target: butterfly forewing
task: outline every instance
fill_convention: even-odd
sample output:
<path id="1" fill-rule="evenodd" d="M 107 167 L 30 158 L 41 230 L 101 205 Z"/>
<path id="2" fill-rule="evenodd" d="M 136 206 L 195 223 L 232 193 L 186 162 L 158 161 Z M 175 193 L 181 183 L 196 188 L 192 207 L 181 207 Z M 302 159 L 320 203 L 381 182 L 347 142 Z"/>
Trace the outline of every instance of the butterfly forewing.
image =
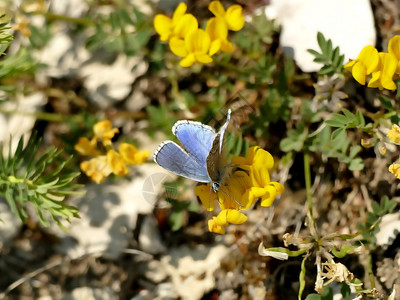
<path id="1" fill-rule="evenodd" d="M 209 176 L 205 165 L 200 165 L 197 160 L 187 154 L 180 146 L 175 143 L 171 141 L 166 141 L 160 145 L 158 149 L 154 154 L 154 161 L 162 167 L 167 170 L 178 175 L 197 181 L 202 182 L 210 182 L 211 180 Z"/>
<path id="2" fill-rule="evenodd" d="M 193 157 L 199 164 L 205 166 L 207 157 L 212 148 L 213 142 L 216 135 L 215 131 L 211 127 L 198 122 L 188 121 L 179 121 L 175 123 L 172 129 L 173 134 L 177 137 L 187 151 L 189 155 Z"/>

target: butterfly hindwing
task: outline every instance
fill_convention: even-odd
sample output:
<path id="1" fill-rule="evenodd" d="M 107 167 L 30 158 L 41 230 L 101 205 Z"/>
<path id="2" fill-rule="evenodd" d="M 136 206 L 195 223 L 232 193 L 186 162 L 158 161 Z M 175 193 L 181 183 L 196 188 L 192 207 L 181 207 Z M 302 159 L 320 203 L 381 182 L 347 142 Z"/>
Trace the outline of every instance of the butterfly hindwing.
<path id="1" fill-rule="evenodd" d="M 210 182 L 210 178 L 205 165 L 201 165 L 191 156 L 186 153 L 180 146 L 175 143 L 171 141 L 165 141 L 160 145 L 158 149 L 154 154 L 154 161 L 162 167 L 167 170 L 178 175 L 197 181 L 202 182 Z"/>

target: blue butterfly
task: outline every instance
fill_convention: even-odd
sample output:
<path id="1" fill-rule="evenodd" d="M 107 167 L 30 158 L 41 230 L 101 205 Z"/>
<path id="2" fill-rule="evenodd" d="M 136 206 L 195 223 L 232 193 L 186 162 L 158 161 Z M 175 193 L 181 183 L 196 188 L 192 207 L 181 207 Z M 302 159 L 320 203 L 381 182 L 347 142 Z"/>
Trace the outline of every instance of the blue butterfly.
<path id="1" fill-rule="evenodd" d="M 172 129 L 173 134 L 177 137 L 182 144 L 184 149 L 172 141 L 166 141 L 160 144 L 154 155 L 154 161 L 163 168 L 173 173 L 199 182 L 210 183 L 213 191 L 217 193 L 226 174 L 226 161 L 223 155 L 223 145 L 225 132 L 230 120 L 231 111 L 229 108 L 227 116 L 227 120 L 218 133 L 211 127 L 198 122 L 183 120 L 176 122 Z"/>

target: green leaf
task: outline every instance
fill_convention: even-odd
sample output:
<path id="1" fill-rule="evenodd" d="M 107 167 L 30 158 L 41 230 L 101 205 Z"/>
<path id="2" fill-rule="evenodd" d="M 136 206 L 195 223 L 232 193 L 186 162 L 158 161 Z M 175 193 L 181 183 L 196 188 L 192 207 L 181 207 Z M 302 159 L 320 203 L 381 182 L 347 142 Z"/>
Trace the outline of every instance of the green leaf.
<path id="1" fill-rule="evenodd" d="M 302 261 L 301 266 L 301 271 L 299 275 L 299 283 L 300 283 L 298 295 L 298 299 L 301 300 L 302 296 L 305 286 L 306 282 L 305 281 L 306 269 L 305 264 L 307 257 L 308 256 L 305 256 Z"/>
<path id="2" fill-rule="evenodd" d="M 322 300 L 322 299 L 321 295 L 313 293 L 313 294 L 306 295 L 308 296 L 304 299 L 307 300 Z"/>
<path id="3" fill-rule="evenodd" d="M 342 296 L 342 299 L 345 300 L 349 300 L 350 298 L 351 290 L 349 286 L 345 283 L 343 282 L 341 285 L 340 291 Z"/>

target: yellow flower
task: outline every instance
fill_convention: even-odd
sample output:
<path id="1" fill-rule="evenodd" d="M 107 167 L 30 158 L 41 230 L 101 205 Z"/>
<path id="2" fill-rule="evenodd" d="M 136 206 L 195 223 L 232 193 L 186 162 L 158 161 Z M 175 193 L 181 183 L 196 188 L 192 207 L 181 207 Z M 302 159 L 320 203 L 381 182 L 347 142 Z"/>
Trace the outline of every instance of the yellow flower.
<path id="1" fill-rule="evenodd" d="M 225 227 L 229 225 L 230 224 L 237 224 L 237 225 L 245 223 L 248 219 L 247 216 L 237 210 L 233 209 L 223 209 L 218 215 L 217 217 L 214 217 L 208 221 L 209 231 L 212 232 L 221 234 L 225 234 Z"/>
<path id="2" fill-rule="evenodd" d="M 400 178 L 400 164 L 398 163 L 394 163 L 389 166 L 389 172 L 393 173 L 399 180 Z"/>
<path id="3" fill-rule="evenodd" d="M 95 139 L 93 139 L 89 141 L 86 137 L 83 137 L 79 139 L 77 144 L 75 144 L 74 149 L 81 154 L 87 156 L 96 156 L 100 154 L 100 153 L 96 148 L 96 144 L 97 144 Z"/>
<path id="4" fill-rule="evenodd" d="M 388 139 L 389 138 L 392 143 L 396 144 L 400 144 L 400 127 L 398 125 L 394 124 L 393 123 L 392 128 L 387 134 Z"/>
<path id="5" fill-rule="evenodd" d="M 209 231 L 212 232 L 220 234 L 225 234 L 225 230 L 224 226 L 218 225 L 216 221 L 216 217 L 214 217 L 208 221 L 208 223 Z"/>
<path id="6" fill-rule="evenodd" d="M 172 52 L 176 55 L 184 58 L 181 60 L 180 65 L 183 67 L 188 67 L 192 66 L 195 62 L 204 63 L 208 63 L 212 62 L 211 56 L 219 50 L 215 48 L 210 49 L 211 43 L 210 37 L 208 33 L 202 29 L 196 29 L 190 33 L 186 36 L 185 40 L 180 39 L 176 37 L 172 37 L 169 44 Z"/>
<path id="7" fill-rule="evenodd" d="M 160 41 L 166 41 L 171 38 L 175 37 L 183 39 L 192 31 L 198 28 L 198 24 L 197 20 L 194 16 L 190 14 L 186 14 L 187 6 L 183 2 L 179 4 L 174 13 L 172 19 L 162 14 L 157 14 L 154 19 L 154 26 L 156 31 L 160 36 Z"/>
<path id="8" fill-rule="evenodd" d="M 390 39 L 388 46 L 388 52 L 392 54 L 396 57 L 397 61 L 396 73 L 399 74 L 400 74 L 400 35 L 396 35 Z"/>
<path id="9" fill-rule="evenodd" d="M 198 185 L 195 189 L 195 193 L 200 199 L 204 207 L 209 211 L 213 211 L 215 200 L 217 200 L 221 210 L 217 217 L 209 221 L 209 231 L 224 234 L 225 232 L 224 228 L 228 223 L 235 224 L 241 224 L 247 221 L 247 217 L 240 211 L 249 209 L 261 197 L 261 206 L 270 206 L 273 202 L 278 194 L 282 193 L 284 188 L 279 182 L 271 182 L 268 170 L 272 168 L 274 164 L 273 157 L 266 151 L 258 147 L 251 147 L 247 153 L 247 157 L 235 157 L 231 160 L 240 170 L 234 172 L 220 187 L 218 193 L 211 192 L 210 184 L 204 185 Z"/>
<path id="10" fill-rule="evenodd" d="M 237 164 L 241 168 L 249 171 L 252 186 L 249 191 L 249 202 L 254 202 L 256 199 L 261 197 L 261 206 L 270 206 L 273 202 L 278 194 L 283 194 L 284 188 L 279 182 L 271 182 L 268 170 L 272 168 L 275 163 L 271 154 L 257 146 L 248 149 L 247 154 L 247 158 L 239 157 L 235 157 L 232 159 L 232 163 Z"/>
<path id="11" fill-rule="evenodd" d="M 104 155 L 100 156 L 98 156 L 89 160 L 90 161 L 85 161 L 80 164 L 80 166 L 83 172 L 95 182 L 99 184 L 103 182 L 106 177 L 111 173 L 111 170 L 107 161 L 107 157 Z"/>
<path id="12" fill-rule="evenodd" d="M 212 52 L 217 52 L 221 49 L 223 51 L 228 52 L 232 52 L 234 51 L 234 47 L 232 43 L 228 41 L 228 29 L 225 22 L 220 18 L 211 18 L 208 22 L 206 27 L 206 31 L 209 35 L 211 40 L 211 46 Z"/>
<path id="13" fill-rule="evenodd" d="M 107 152 L 107 162 L 110 167 L 111 171 L 116 175 L 120 176 L 124 176 L 128 174 L 129 172 L 123 159 L 121 155 L 114 150 L 110 150 L 108 151 Z"/>
<path id="14" fill-rule="evenodd" d="M 368 87 L 383 89 L 383 88 L 387 89 L 392 90 L 396 89 L 397 87 L 393 80 L 393 77 L 396 71 L 397 65 L 397 59 L 393 54 L 380 52 L 379 55 L 379 63 L 378 67 L 376 71 L 372 73 L 372 77 L 368 84 Z"/>
<path id="15" fill-rule="evenodd" d="M 99 122 L 94 125 L 93 129 L 96 141 L 97 141 L 97 139 L 101 140 L 104 146 L 109 146 L 112 144 L 111 140 L 114 136 L 114 135 L 120 131 L 116 128 L 112 128 L 112 124 L 109 120 L 105 120 Z"/>
<path id="16" fill-rule="evenodd" d="M 374 46 L 368 45 L 362 49 L 357 59 L 351 61 L 344 66 L 344 68 L 352 72 L 354 79 L 361 84 L 364 85 L 366 81 L 366 76 L 370 74 L 376 70 L 380 61 L 378 52 Z"/>
<path id="17" fill-rule="evenodd" d="M 212 1 L 209 5 L 209 9 L 215 16 L 216 17 L 222 19 L 226 24 L 228 29 L 230 30 L 237 31 L 242 29 L 244 25 L 244 17 L 242 13 L 242 7 L 239 5 L 233 5 L 229 7 L 226 12 L 222 4 L 218 1 Z"/>
<path id="18" fill-rule="evenodd" d="M 143 164 L 147 159 L 150 155 L 150 151 L 146 150 L 140 151 L 134 146 L 130 144 L 126 143 L 122 143 L 119 147 L 119 152 L 121 155 L 124 161 L 129 164 Z"/>

